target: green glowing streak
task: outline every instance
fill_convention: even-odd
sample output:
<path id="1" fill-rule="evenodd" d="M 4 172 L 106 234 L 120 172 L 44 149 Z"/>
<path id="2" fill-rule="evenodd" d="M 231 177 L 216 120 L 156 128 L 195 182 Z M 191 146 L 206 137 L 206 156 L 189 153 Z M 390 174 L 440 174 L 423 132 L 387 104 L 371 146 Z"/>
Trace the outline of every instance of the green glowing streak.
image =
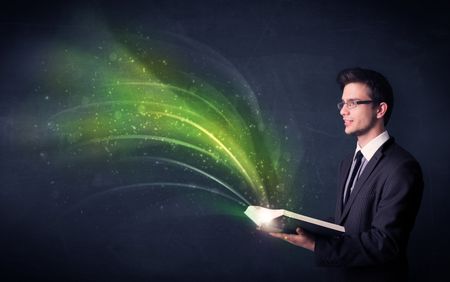
<path id="1" fill-rule="evenodd" d="M 198 151 L 209 156 L 218 161 L 221 159 L 218 156 L 199 147 L 186 142 L 185 142 L 171 138 L 164 137 L 160 136 L 144 135 L 123 135 L 121 136 L 113 136 L 101 138 L 95 138 L 83 143 L 79 144 L 77 147 L 81 146 L 85 146 L 89 144 L 95 143 L 108 142 L 118 140 L 130 140 L 137 139 L 146 141 L 151 140 L 158 141 L 181 146 Z"/>
<path id="2" fill-rule="evenodd" d="M 211 139 L 223 150 L 227 153 L 227 154 L 238 167 L 240 170 L 244 175 L 246 179 L 252 187 L 260 187 L 259 183 L 255 184 L 255 183 L 249 175 L 245 168 L 242 165 L 233 153 L 219 140 L 210 132 L 201 126 L 196 123 L 193 122 L 188 119 L 175 115 L 162 112 L 155 112 L 151 111 L 152 113 L 170 117 L 181 121 L 187 123 L 203 132 L 204 133 Z"/>
<path id="3" fill-rule="evenodd" d="M 79 202 L 64 212 L 61 218 L 75 210 L 86 203 L 99 198 L 106 195 L 118 192 L 127 191 L 133 189 L 147 189 L 151 187 L 160 187 L 166 189 L 170 187 L 175 188 L 185 188 L 197 190 L 204 191 L 215 194 L 232 201 L 238 204 L 243 206 L 247 206 L 248 204 L 242 202 L 228 195 L 214 189 L 197 185 L 171 182 L 150 182 L 148 183 L 139 183 L 127 185 L 119 186 L 108 189 L 104 191 L 93 194 Z"/>
<path id="4" fill-rule="evenodd" d="M 169 117 L 188 124 L 199 130 L 208 136 L 213 142 L 213 143 L 218 145 L 221 150 L 225 151 L 228 156 L 237 166 L 244 176 L 246 180 L 250 185 L 250 187 L 262 187 L 262 184 L 258 181 L 259 179 L 256 171 L 252 171 L 253 179 L 244 167 L 234 154 L 211 132 L 198 124 L 186 118 L 177 115 L 164 112 L 152 111 L 147 111 L 146 115 L 152 114 Z M 145 139 L 150 139 L 180 145 L 209 155 L 217 160 L 218 158 L 209 152 L 189 143 L 173 139 L 160 136 L 142 135 L 128 135 L 128 136 L 97 138 L 92 139 L 91 142 L 95 142 L 108 141 L 122 139 L 134 139 L 138 138 Z M 116 101 L 97 103 L 74 107 L 60 112 L 50 118 L 53 119 L 64 114 L 87 108 L 104 105 L 116 105 L 123 104 Z M 140 104 L 158 105 L 170 108 L 177 108 L 175 107 L 161 103 L 149 102 L 140 102 Z M 243 160 L 248 163 L 250 162 L 247 158 L 245 154 L 241 152 L 240 155 Z M 124 104 L 136 105 L 136 102 L 125 101 Z M 233 145 L 231 146 L 237 150 L 239 150 L 239 146 Z M 247 169 L 252 169 L 250 165 Z M 190 110 L 186 112 L 192 113 Z M 262 190 L 263 194 L 264 190 Z"/>
<path id="5" fill-rule="evenodd" d="M 227 85 L 235 76 L 223 77 L 211 75 L 222 82 L 218 84 L 209 83 L 199 77 L 198 72 L 184 69 L 168 56 L 159 56 L 152 54 L 152 47 L 144 50 L 138 41 L 135 47 L 132 41 L 122 44 L 112 41 L 109 46 L 94 54 L 81 52 L 71 48 L 59 49 L 54 57 L 54 69 L 50 73 L 49 82 L 57 81 L 61 95 L 59 108 L 66 107 L 50 117 L 49 127 L 55 136 L 61 140 L 60 144 L 77 148 L 88 144 L 121 140 L 138 140 L 157 141 L 159 146 L 167 144 L 201 153 L 187 157 L 180 151 L 159 150 L 154 147 L 143 147 L 139 144 L 139 150 L 143 150 L 150 155 L 154 153 L 171 155 L 171 163 L 185 167 L 219 183 L 246 203 L 250 204 L 238 191 L 242 192 L 249 188 L 261 205 L 266 205 L 278 196 L 281 190 L 286 188 L 289 163 L 280 158 L 284 150 L 279 148 L 278 138 L 263 125 L 256 101 L 252 91 L 247 86 L 233 87 Z M 201 170 L 192 164 L 207 163 L 212 171 L 229 174 L 236 183 L 225 184 L 217 175 Z M 133 143 L 122 142 L 113 145 L 116 152 L 125 153 L 132 152 Z M 109 45 L 106 40 L 103 45 Z"/>
<path id="6" fill-rule="evenodd" d="M 209 174 L 204 171 L 194 167 L 188 164 L 174 160 L 165 158 L 149 157 L 141 157 L 137 159 L 148 159 L 160 161 L 172 164 L 186 168 L 187 168 L 209 178 L 218 183 L 224 187 L 238 197 L 244 202 L 248 205 L 252 204 L 246 200 L 243 196 L 227 184 L 213 176 Z"/>
<path id="7" fill-rule="evenodd" d="M 152 105 L 161 106 L 167 108 L 172 108 L 172 109 L 185 112 L 194 116 L 201 117 L 201 116 L 194 112 L 184 109 L 180 109 L 179 107 L 171 105 L 165 103 L 151 102 L 142 101 L 136 102 L 137 101 L 132 101 L 116 100 L 118 101 L 113 101 L 93 103 L 84 105 L 81 105 L 66 109 L 59 112 L 50 117 L 49 120 L 53 120 L 65 114 L 70 113 L 76 112 L 80 110 L 98 107 L 114 105 L 121 105 L 121 104 L 137 106 L 140 105 Z"/>
<path id="8" fill-rule="evenodd" d="M 188 94 L 203 102 L 209 107 L 211 108 L 225 120 L 229 125 L 233 127 L 232 123 L 220 110 L 207 100 L 196 94 L 191 91 L 171 85 L 163 84 L 165 83 L 145 82 L 123 82 L 120 84 L 129 85 L 136 85 L 153 86 L 157 86 L 161 88 L 166 89 L 176 90 L 183 93 Z"/>

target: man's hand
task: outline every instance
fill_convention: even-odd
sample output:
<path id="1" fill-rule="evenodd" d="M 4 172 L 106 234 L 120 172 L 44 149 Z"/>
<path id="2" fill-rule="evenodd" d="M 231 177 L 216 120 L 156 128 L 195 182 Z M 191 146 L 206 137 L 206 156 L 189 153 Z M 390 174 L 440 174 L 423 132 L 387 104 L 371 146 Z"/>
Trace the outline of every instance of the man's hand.
<path id="1" fill-rule="evenodd" d="M 297 234 L 275 233 L 270 232 L 269 234 L 274 237 L 284 240 L 292 244 L 309 250 L 314 252 L 315 246 L 315 241 L 314 237 L 310 234 L 309 234 L 302 229 L 301 228 L 297 228 L 296 230 Z"/>

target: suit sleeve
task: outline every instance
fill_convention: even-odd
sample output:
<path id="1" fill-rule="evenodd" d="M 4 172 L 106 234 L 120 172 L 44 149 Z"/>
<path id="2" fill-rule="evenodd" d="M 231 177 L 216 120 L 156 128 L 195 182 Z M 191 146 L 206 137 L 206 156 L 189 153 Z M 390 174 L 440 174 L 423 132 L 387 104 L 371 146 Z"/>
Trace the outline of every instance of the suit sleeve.
<path id="1" fill-rule="evenodd" d="M 412 229 L 420 204 L 423 187 L 423 182 L 421 170 L 419 164 L 414 160 L 410 160 L 402 163 L 392 170 L 384 182 L 380 198 L 377 203 L 370 228 L 359 233 L 351 234 L 344 234 L 340 236 L 332 237 L 316 237 L 315 253 L 318 264 L 324 266 L 367 266 L 383 264 L 396 259 L 400 256 L 405 254 L 406 247 L 409 235 Z"/>

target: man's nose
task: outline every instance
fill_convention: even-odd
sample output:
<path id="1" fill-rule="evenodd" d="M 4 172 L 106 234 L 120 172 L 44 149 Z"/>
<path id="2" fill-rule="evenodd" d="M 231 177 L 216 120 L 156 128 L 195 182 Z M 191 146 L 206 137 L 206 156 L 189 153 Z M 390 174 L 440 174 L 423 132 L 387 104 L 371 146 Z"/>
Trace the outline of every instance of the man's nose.
<path id="1" fill-rule="evenodd" d="M 348 114 L 349 112 L 345 103 L 342 108 L 340 110 L 340 115 L 343 116 Z"/>

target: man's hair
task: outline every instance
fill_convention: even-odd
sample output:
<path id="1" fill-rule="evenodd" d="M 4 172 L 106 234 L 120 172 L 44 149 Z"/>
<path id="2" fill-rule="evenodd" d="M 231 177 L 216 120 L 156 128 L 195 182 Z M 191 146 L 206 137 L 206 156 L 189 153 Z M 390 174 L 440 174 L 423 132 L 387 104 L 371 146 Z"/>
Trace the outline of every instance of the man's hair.
<path id="1" fill-rule="evenodd" d="M 394 102 L 393 91 L 391 86 L 387 79 L 381 74 L 375 71 L 369 69 L 355 68 L 348 68 L 350 69 L 345 69 L 340 72 L 337 77 L 337 81 L 341 88 L 342 91 L 346 85 L 350 83 L 362 83 L 366 85 L 371 90 L 369 94 L 370 98 L 375 102 L 375 106 L 382 102 L 385 102 L 388 106 L 387 111 L 384 116 L 384 124 L 387 125 L 391 115 L 394 106 Z"/>

